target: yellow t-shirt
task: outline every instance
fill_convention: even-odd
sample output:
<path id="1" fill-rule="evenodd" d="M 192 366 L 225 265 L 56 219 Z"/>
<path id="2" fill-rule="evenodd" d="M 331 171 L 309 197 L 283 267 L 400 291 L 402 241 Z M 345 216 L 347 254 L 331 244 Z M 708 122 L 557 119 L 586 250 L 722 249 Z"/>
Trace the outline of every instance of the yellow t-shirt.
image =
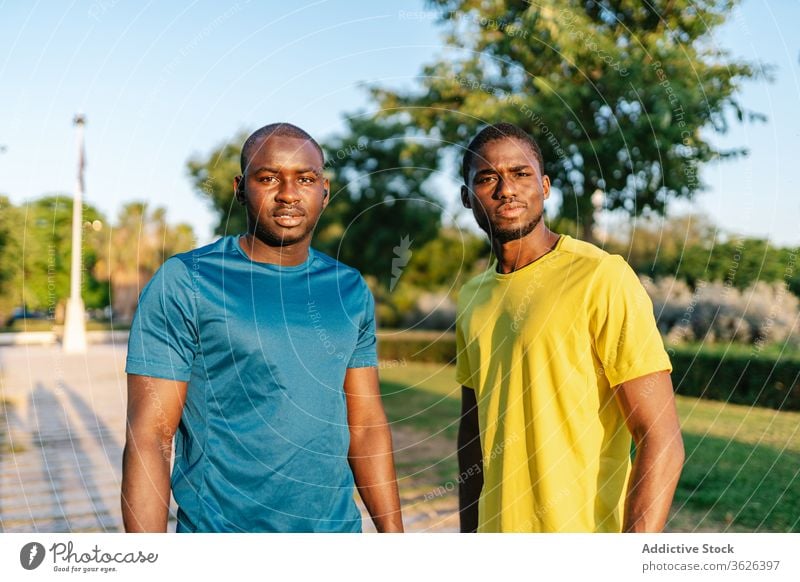
<path id="1" fill-rule="evenodd" d="M 456 331 L 458 352 L 457 381 L 476 391 L 484 468 L 484 484 L 479 503 L 479 532 L 620 532 L 630 465 L 631 437 L 611 388 L 626 381 L 672 368 L 654 320 L 652 303 L 631 268 L 620 256 L 611 255 L 592 245 L 562 235 L 555 249 L 530 265 L 510 274 L 497 274 L 494 264 L 484 273 L 469 281 L 459 293 Z"/>

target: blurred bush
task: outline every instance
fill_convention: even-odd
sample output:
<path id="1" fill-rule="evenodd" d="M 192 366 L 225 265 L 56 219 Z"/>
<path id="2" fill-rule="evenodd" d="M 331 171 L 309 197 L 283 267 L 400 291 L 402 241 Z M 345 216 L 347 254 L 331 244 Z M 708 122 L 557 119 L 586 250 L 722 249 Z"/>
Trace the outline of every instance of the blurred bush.
<path id="1" fill-rule="evenodd" d="M 761 346 L 787 342 L 793 348 L 800 344 L 800 300 L 781 282 L 758 282 L 741 291 L 726 283 L 698 281 L 693 291 L 684 281 L 668 276 L 655 281 L 642 276 L 642 282 L 653 302 L 659 329 L 670 344 L 695 341 L 701 341 L 709 343 L 734 342 Z"/>

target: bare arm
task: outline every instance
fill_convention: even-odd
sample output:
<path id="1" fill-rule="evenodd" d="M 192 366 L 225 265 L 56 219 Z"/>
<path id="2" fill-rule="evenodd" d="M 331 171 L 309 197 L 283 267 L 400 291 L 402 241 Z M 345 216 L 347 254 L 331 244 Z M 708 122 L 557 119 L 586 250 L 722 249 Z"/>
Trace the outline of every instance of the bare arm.
<path id="1" fill-rule="evenodd" d="M 128 378 L 128 398 L 126 440 L 123 456 L 122 501 L 123 522 L 126 532 L 166 532 L 170 495 L 170 461 L 173 437 L 178 425 L 186 397 L 187 383 L 130 374 Z"/>
<path id="2" fill-rule="evenodd" d="M 667 371 L 651 374 L 626 382 L 617 388 L 616 396 L 636 445 L 636 453 L 626 499 L 623 532 L 661 532 L 665 524 L 684 462 L 684 450 L 670 376 Z"/>
<path id="3" fill-rule="evenodd" d="M 393 456 L 392 439 L 381 400 L 377 367 L 349 368 L 346 373 L 344 387 L 347 400 L 348 421 L 350 433 L 349 461 L 359 493 L 367 508 L 378 532 L 403 532 L 403 526 Z"/>
<path id="4" fill-rule="evenodd" d="M 474 389 L 462 386 L 462 402 L 461 417 L 458 435 L 459 493 L 460 529 L 462 533 L 471 533 L 477 531 L 478 523 L 478 502 L 483 486 L 483 460 L 480 439 L 477 405 Z"/>

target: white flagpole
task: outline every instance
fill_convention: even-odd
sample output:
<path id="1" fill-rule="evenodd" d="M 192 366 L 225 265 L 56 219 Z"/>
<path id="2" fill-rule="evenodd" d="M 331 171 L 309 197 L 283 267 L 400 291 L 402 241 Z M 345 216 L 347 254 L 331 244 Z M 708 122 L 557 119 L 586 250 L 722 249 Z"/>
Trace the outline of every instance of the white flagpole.
<path id="1" fill-rule="evenodd" d="M 81 294 L 82 260 L 82 200 L 84 192 L 84 180 L 83 176 L 85 163 L 84 154 L 84 134 L 85 116 L 79 114 L 74 117 L 78 154 L 78 168 L 76 186 L 73 203 L 72 240 L 71 272 L 70 279 L 70 296 L 67 303 L 63 342 L 63 350 L 67 353 L 85 353 L 86 347 L 85 312 Z"/>

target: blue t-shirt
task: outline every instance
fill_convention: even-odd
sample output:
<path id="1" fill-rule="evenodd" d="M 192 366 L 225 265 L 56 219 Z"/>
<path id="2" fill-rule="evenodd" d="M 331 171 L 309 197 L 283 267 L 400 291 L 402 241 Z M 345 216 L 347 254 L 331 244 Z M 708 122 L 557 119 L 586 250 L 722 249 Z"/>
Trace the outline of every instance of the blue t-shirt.
<path id="1" fill-rule="evenodd" d="M 187 396 L 176 438 L 172 488 L 179 507 L 178 531 L 295 532 L 360 532 L 360 513 L 354 501 L 354 480 L 348 461 L 349 433 L 343 384 L 347 368 L 377 366 L 373 297 L 359 272 L 311 249 L 304 264 L 288 267 L 250 261 L 235 236 L 227 236 L 210 245 L 169 258 L 143 290 L 130 333 L 126 373 L 188 382 Z"/>

